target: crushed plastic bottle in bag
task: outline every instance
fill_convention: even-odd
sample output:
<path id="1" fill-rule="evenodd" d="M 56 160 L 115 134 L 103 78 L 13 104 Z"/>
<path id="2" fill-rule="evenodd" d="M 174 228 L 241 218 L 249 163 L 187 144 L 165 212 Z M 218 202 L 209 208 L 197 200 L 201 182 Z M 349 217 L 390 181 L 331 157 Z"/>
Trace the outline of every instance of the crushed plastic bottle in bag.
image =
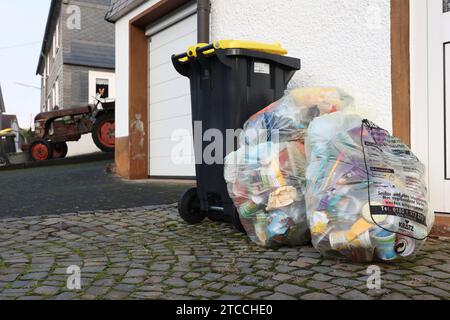
<path id="1" fill-rule="evenodd" d="M 242 223 L 252 241 L 264 247 L 274 248 L 282 246 L 293 246 L 304 245 L 310 241 L 310 234 L 307 222 L 305 196 L 306 188 L 305 169 L 306 161 L 304 143 L 305 132 L 311 121 L 318 116 L 344 109 L 352 102 L 352 98 L 339 89 L 333 88 L 301 88 L 290 91 L 281 99 L 252 117 L 246 123 L 240 139 L 240 148 L 225 158 L 225 179 L 227 183 L 230 196 L 239 212 Z"/>
<path id="2" fill-rule="evenodd" d="M 304 172 L 306 160 L 299 142 L 290 142 L 277 144 L 270 142 L 241 149 L 226 158 L 226 180 L 228 184 L 229 193 L 240 214 L 241 221 L 251 239 L 256 243 L 264 247 L 278 247 L 283 245 L 294 246 L 307 243 L 310 239 L 306 218 L 306 206 L 304 197 L 306 181 L 303 174 L 299 175 L 293 172 Z M 296 159 L 292 163 L 289 158 Z"/>
<path id="3" fill-rule="evenodd" d="M 346 258 L 355 262 L 396 261 L 414 256 L 424 243 L 434 224 L 434 214 L 428 209 L 428 195 L 425 180 L 425 167 L 405 144 L 368 120 L 362 120 L 358 115 L 345 115 L 342 111 L 315 119 L 310 125 L 305 145 L 308 161 L 306 172 L 307 184 L 306 200 L 308 220 L 314 247 L 326 256 Z"/>

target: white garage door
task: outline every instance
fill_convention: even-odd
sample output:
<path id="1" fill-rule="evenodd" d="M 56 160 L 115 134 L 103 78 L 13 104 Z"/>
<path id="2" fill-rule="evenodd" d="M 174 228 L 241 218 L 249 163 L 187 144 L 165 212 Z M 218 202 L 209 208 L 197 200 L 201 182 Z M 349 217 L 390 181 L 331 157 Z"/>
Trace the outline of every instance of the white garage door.
<path id="1" fill-rule="evenodd" d="M 177 73 L 172 64 L 171 55 L 186 51 L 188 47 L 196 43 L 197 29 L 197 16 L 194 14 L 150 37 L 149 54 L 149 87 L 149 133 L 149 162 L 149 175 L 155 177 L 195 177 L 195 161 L 193 149 L 191 104 L 189 80 Z"/>

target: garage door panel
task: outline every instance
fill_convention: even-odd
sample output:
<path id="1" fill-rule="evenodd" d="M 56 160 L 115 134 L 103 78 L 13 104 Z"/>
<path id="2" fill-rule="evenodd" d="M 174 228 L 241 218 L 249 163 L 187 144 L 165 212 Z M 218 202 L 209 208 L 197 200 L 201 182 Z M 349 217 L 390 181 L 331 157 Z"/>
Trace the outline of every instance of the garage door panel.
<path id="1" fill-rule="evenodd" d="M 190 46 L 196 43 L 196 14 L 166 29 L 151 37 L 149 48 L 149 148 L 150 152 L 149 159 L 150 176 L 167 176 L 171 177 L 182 176 L 195 176 L 195 165 L 193 147 L 190 84 L 188 79 L 178 74 L 172 64 L 171 59 L 172 54 L 183 52 Z M 172 153 L 175 147 L 179 145 L 181 139 L 190 142 L 182 155 L 178 155 L 172 160 Z M 172 142 L 172 135 L 176 134 L 178 139 Z"/>
<path id="2" fill-rule="evenodd" d="M 152 86 L 150 89 L 150 103 L 151 105 L 172 99 L 179 98 L 183 96 L 190 96 L 190 88 L 189 81 L 185 78 L 179 78 L 174 80 L 166 82 L 156 86 Z"/>
<path id="3" fill-rule="evenodd" d="M 150 123 L 151 123 L 163 120 L 167 120 L 176 117 L 180 117 L 184 116 L 189 117 L 191 116 L 191 99 L 189 95 L 174 99 L 173 99 L 156 104 L 153 104 L 150 111 Z"/>
<path id="4" fill-rule="evenodd" d="M 186 116 L 153 122 L 150 123 L 150 139 L 152 140 L 166 138 L 171 138 L 174 133 L 181 133 L 178 135 L 184 135 L 184 133 L 188 133 L 188 134 L 192 135 L 193 131 L 191 123 L 191 115 Z"/>
<path id="5" fill-rule="evenodd" d="M 173 153 L 177 158 L 190 158 L 194 157 L 193 140 L 192 142 L 191 136 L 183 136 L 174 141 L 174 140 L 168 138 L 152 140 L 150 146 L 153 151 L 150 157 L 151 159 L 165 157 L 172 157 Z"/>
<path id="6" fill-rule="evenodd" d="M 186 33 L 181 37 L 173 42 L 169 43 L 151 51 L 150 58 L 150 70 L 152 70 L 156 67 L 162 64 L 172 64 L 171 57 L 173 54 L 177 54 L 186 51 L 188 47 L 192 46 L 195 42 L 196 36 L 197 31 L 191 31 L 193 32 Z"/>
<path id="7" fill-rule="evenodd" d="M 153 49 L 155 50 L 165 45 L 178 39 L 184 35 L 198 30 L 196 25 L 197 19 L 197 15 L 193 15 L 189 17 L 166 29 L 152 36 L 152 41 Z M 193 45 L 194 43 L 189 44 Z"/>
<path id="8" fill-rule="evenodd" d="M 150 72 L 150 88 L 154 88 L 159 85 L 169 81 L 173 81 L 184 77 L 178 74 L 179 73 L 174 72 L 172 63 L 167 63 L 154 68 Z"/>
<path id="9" fill-rule="evenodd" d="M 178 165 L 174 166 L 167 162 L 167 159 L 163 158 L 153 161 L 150 166 L 150 176 L 175 177 L 173 178 L 180 177 L 190 177 L 195 176 L 195 172 L 192 168 L 192 165 Z"/>

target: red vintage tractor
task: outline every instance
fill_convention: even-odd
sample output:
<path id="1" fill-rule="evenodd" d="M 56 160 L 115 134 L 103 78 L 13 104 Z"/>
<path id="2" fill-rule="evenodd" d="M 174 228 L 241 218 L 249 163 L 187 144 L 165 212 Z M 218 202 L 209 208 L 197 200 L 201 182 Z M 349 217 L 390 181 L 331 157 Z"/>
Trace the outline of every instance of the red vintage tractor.
<path id="1" fill-rule="evenodd" d="M 35 119 L 35 135 L 30 144 L 28 149 L 31 157 L 34 161 L 45 161 L 51 159 L 55 159 L 64 158 L 68 152 L 67 141 L 79 141 L 82 135 L 92 133 L 93 140 L 99 149 L 105 152 L 113 152 L 115 147 L 115 101 L 106 102 L 96 99 L 95 104 L 92 106 L 52 111 L 38 114 Z"/>

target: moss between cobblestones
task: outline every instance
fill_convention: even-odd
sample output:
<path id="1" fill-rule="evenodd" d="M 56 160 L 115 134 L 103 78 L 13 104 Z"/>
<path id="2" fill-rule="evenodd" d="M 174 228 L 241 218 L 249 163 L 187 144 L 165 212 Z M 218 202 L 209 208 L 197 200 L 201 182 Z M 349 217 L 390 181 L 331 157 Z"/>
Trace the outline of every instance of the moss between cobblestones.
<path id="1" fill-rule="evenodd" d="M 108 276 L 107 272 L 107 268 L 109 267 L 106 267 L 103 271 L 99 272 L 94 278 L 93 282 L 100 280 L 103 278 Z"/>
<path id="2" fill-rule="evenodd" d="M 68 249 L 73 251 L 72 252 L 79 256 L 82 260 L 84 258 L 84 254 L 83 250 L 82 250 L 78 248 L 69 248 L 65 247 Z"/>
<path id="3" fill-rule="evenodd" d="M 306 285 L 309 281 L 313 280 L 313 278 L 311 277 L 308 277 L 304 278 L 295 278 L 291 280 L 289 281 L 291 281 L 297 285 L 302 286 Z M 303 281 L 295 281 L 299 279 L 300 279 Z"/>
<path id="4" fill-rule="evenodd" d="M 3 288 L 3 290 L 13 289 L 12 288 L 12 283 L 7 283 Z"/>

